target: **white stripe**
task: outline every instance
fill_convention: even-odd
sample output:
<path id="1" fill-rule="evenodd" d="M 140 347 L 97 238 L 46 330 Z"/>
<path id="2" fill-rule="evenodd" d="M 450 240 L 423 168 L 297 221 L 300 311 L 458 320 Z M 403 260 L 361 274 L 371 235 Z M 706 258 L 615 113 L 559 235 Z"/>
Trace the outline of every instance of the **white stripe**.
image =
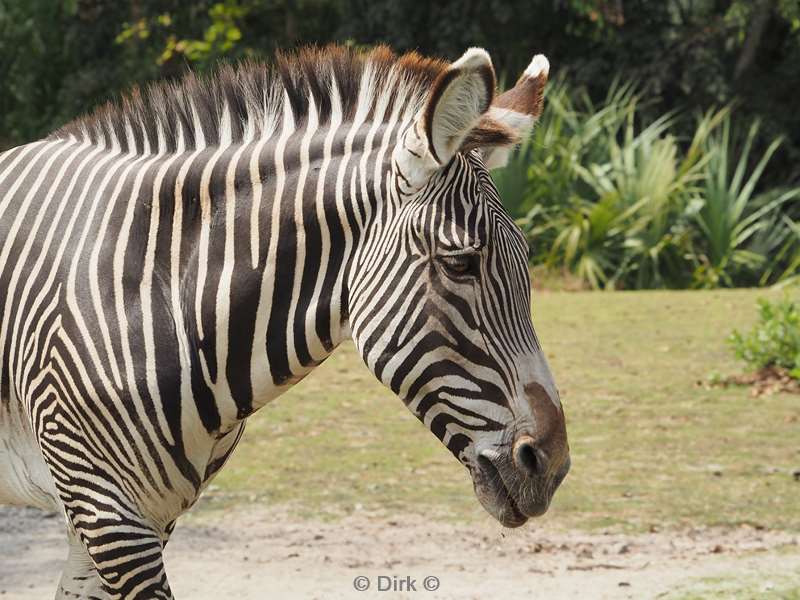
<path id="1" fill-rule="evenodd" d="M 164 178 L 169 168 L 183 157 L 179 154 L 173 154 L 160 165 L 153 183 L 150 207 L 150 221 L 148 227 L 148 236 L 142 276 L 139 289 L 142 313 L 141 319 L 143 331 L 145 367 L 148 392 L 157 408 L 156 413 L 161 432 L 168 444 L 174 445 L 175 443 L 164 413 L 160 408 L 166 402 L 173 401 L 161 397 L 157 378 L 156 347 L 152 302 L 157 240 L 160 227 L 161 201 L 161 189 Z M 185 332 L 176 329 L 176 337 L 181 337 Z"/>
<path id="2" fill-rule="evenodd" d="M 306 130 L 302 139 L 300 149 L 300 171 L 297 180 L 294 202 L 294 218 L 296 230 L 296 249 L 294 278 L 286 327 L 287 350 L 289 370 L 295 375 L 301 376 L 311 370 L 302 366 L 298 357 L 295 344 L 294 325 L 297 319 L 301 317 L 305 319 L 305 326 L 308 327 L 308 321 L 315 321 L 316 314 L 314 298 L 312 298 L 306 315 L 297 315 L 297 306 L 300 294 L 306 253 L 306 235 L 304 223 L 304 192 L 310 164 L 310 143 L 319 126 L 319 122 L 316 105 L 312 94 L 309 89 L 308 96 L 309 103 Z"/>
<path id="3" fill-rule="evenodd" d="M 327 134 L 324 141 L 322 162 L 317 176 L 315 200 L 316 213 L 320 229 L 321 241 L 321 248 L 320 263 L 312 298 L 320 298 L 330 261 L 331 240 L 330 229 L 326 221 L 326 190 L 325 185 L 327 174 L 332 161 L 332 146 L 341 126 L 343 116 L 341 99 L 333 73 L 331 73 L 331 86 L 330 90 L 331 112 Z M 328 353 L 317 334 L 316 327 L 316 310 L 312 310 L 306 321 L 305 333 L 311 356 L 314 361 L 321 361 Z"/>
<path id="4" fill-rule="evenodd" d="M 203 154 L 204 150 L 199 148 L 189 155 L 181 166 L 175 181 L 174 195 L 175 201 L 172 219 L 172 235 L 170 251 L 170 284 L 172 315 L 175 320 L 181 369 L 181 409 L 180 414 L 182 439 L 185 454 L 197 472 L 203 474 L 207 464 L 206 455 L 201 450 L 203 440 L 195 433 L 205 431 L 192 392 L 190 365 L 191 360 L 185 332 L 184 309 L 182 301 L 184 291 L 180 272 L 183 219 L 183 187 L 190 169 L 197 158 Z M 184 136 L 180 135 L 178 153 L 181 154 L 185 151 Z M 189 271 L 191 267 L 187 264 L 186 270 Z"/>
<path id="5" fill-rule="evenodd" d="M 282 130 L 275 149 L 276 188 L 272 206 L 271 227 L 266 264 L 262 276 L 254 333 L 251 366 L 251 380 L 254 394 L 253 405 L 254 410 L 265 404 L 279 393 L 276 389 L 269 368 L 269 362 L 266 350 L 266 337 L 269 320 L 269 312 L 274 294 L 278 237 L 280 230 L 280 211 L 286 176 L 284 161 L 284 154 L 287 142 L 295 130 L 295 124 L 288 96 L 284 93 L 283 105 L 284 111 Z M 259 391 L 263 394 L 260 398 Z"/>
<path id="6" fill-rule="evenodd" d="M 217 290 L 215 308 L 216 320 L 216 359 L 218 374 L 216 384 L 213 388 L 217 406 L 224 429 L 238 418 L 236 402 L 229 402 L 226 407 L 223 402 L 234 399 L 227 373 L 229 350 L 229 331 L 231 312 L 232 278 L 235 264 L 235 227 L 238 202 L 236 195 L 236 175 L 240 159 L 248 146 L 241 144 L 230 159 L 225 177 L 225 232 L 224 255 Z"/>
<path id="7" fill-rule="evenodd" d="M 266 144 L 274 134 L 276 125 L 276 121 L 274 119 L 268 122 L 268 127 L 262 131 L 260 139 L 251 155 L 250 166 L 250 173 L 252 189 L 252 203 L 250 219 L 251 229 L 250 237 L 251 249 L 251 262 L 253 270 L 257 268 L 260 254 L 260 240 L 261 236 L 260 225 L 260 214 L 262 206 L 263 194 L 263 181 L 260 172 L 260 160 L 262 152 Z"/>

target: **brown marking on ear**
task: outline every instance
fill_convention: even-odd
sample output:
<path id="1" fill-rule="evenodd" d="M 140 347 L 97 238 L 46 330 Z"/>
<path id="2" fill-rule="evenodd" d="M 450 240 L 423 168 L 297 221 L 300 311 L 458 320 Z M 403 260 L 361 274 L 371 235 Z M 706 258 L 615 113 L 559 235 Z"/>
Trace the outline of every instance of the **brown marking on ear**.
<path id="1" fill-rule="evenodd" d="M 548 78 L 546 73 L 540 73 L 537 77 L 533 77 L 523 74 L 515 86 L 497 97 L 493 103 L 493 107 L 510 110 L 523 114 L 530 115 L 537 119 L 541 114 L 543 107 L 543 95 L 545 86 Z"/>
<path id="2" fill-rule="evenodd" d="M 442 95 L 453 80 L 461 74 L 462 69 L 452 67 L 439 74 L 434 82 L 427 101 L 423 118 L 424 131 L 428 144 L 429 151 L 437 163 L 441 164 L 441 159 L 437 154 L 432 140 L 433 132 L 433 121 L 435 110 Z M 485 106 L 481 108 L 481 113 L 485 113 L 490 107 L 493 101 L 494 91 L 496 86 L 494 70 L 488 66 L 482 66 L 477 69 L 477 72 L 482 79 L 486 88 L 489 92 Z"/>
<path id="3" fill-rule="evenodd" d="M 479 121 L 477 125 L 467 134 L 458 151 L 461 152 L 468 152 L 477 148 L 483 148 L 507 146 L 513 145 L 519 142 L 519 136 L 509 128 L 485 115 Z"/>

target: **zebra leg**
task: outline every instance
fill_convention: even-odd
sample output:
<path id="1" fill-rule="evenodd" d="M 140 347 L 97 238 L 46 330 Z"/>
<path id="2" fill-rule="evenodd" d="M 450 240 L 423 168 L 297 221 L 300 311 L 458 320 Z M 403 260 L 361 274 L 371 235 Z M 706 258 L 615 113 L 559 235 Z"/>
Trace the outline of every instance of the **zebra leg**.
<path id="1" fill-rule="evenodd" d="M 101 581 L 93 564 L 84 547 L 74 533 L 70 531 L 68 535 L 69 552 L 56 595 L 56 600 L 73 600 L 77 599 L 106 600 L 107 596 L 102 587 Z"/>
<path id="2" fill-rule="evenodd" d="M 84 506 L 80 521 L 70 518 L 77 534 L 70 534 L 70 554 L 61 582 L 57 599 L 106 600 L 173 600 L 163 562 L 163 549 L 168 533 L 160 535 L 143 523 L 132 520 L 129 515 L 110 518 L 107 512 L 88 519 Z"/>

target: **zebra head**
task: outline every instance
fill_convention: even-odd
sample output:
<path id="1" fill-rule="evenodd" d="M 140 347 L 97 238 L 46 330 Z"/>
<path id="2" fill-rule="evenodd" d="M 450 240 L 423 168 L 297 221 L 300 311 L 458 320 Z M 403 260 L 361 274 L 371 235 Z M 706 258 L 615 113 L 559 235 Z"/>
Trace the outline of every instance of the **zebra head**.
<path id="1" fill-rule="evenodd" d="M 437 77 L 423 106 L 398 134 L 390 165 L 394 199 L 363 242 L 363 251 L 349 283 L 350 328 L 360 354 L 377 377 L 392 389 L 469 470 L 477 496 L 486 510 L 504 525 L 515 527 L 547 511 L 553 493 L 566 475 L 570 463 L 564 415 L 553 378 L 533 328 L 530 313 L 530 283 L 526 240 L 503 206 L 487 168 L 502 165 L 514 143 L 529 130 L 540 113 L 549 66 L 545 58 L 537 55 L 514 88 L 494 98 L 495 78 L 490 58 L 484 50 L 471 49 Z"/>

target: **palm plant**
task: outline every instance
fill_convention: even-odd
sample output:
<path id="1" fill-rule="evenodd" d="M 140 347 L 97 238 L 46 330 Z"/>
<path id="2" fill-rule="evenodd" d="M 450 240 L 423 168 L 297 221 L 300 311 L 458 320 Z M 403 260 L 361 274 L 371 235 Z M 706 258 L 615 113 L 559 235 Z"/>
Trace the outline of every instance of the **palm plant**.
<path id="1" fill-rule="evenodd" d="M 639 270 L 639 262 L 648 262 L 658 270 L 658 256 L 663 248 L 664 229 L 676 191 L 680 190 L 684 182 L 676 177 L 676 160 L 677 148 L 673 137 L 661 137 L 671 124 L 672 116 L 667 114 L 637 134 L 635 124 L 635 113 L 631 111 L 623 128 L 621 143 L 615 135 L 607 137 L 609 159 L 602 164 L 576 165 L 577 172 L 591 190 L 599 205 L 613 206 L 616 212 L 614 218 L 623 246 L 615 271 L 606 278 L 609 286 L 616 286 L 632 269 Z"/>
<path id="2" fill-rule="evenodd" d="M 727 109 L 708 112 L 699 120 L 691 144 L 683 155 L 676 139 L 666 132 L 674 126 L 675 115 L 667 115 L 657 120 L 635 136 L 631 125 L 626 133 L 626 143 L 619 153 L 625 157 L 624 168 L 616 167 L 618 172 L 628 173 L 626 177 L 618 177 L 614 189 L 620 194 L 627 197 L 628 208 L 625 247 L 625 257 L 611 283 L 637 289 L 659 287 L 684 287 L 690 282 L 691 231 L 690 218 L 700 205 L 693 197 L 709 156 L 702 152 L 702 146 L 708 136 L 728 113 Z"/>
<path id="3" fill-rule="evenodd" d="M 755 234 L 750 245 L 750 250 L 765 258 L 763 267 L 757 283 L 762 286 L 777 282 L 781 284 L 789 284 L 800 280 L 800 225 L 792 220 L 780 211 L 775 210 L 766 219 L 766 225 Z"/>
<path id="4" fill-rule="evenodd" d="M 764 284 L 796 278 L 800 262 L 800 227 L 782 207 L 800 196 L 800 188 L 760 192 L 760 177 L 781 141 L 775 140 L 760 157 L 752 155 L 759 124 L 753 125 L 742 140 L 733 133 L 730 108 L 709 111 L 696 121 L 693 137 L 684 144 L 675 136 L 679 116 L 671 112 L 647 123 L 635 86 L 614 84 L 604 102 L 595 106 L 583 91 L 571 93 L 562 81 L 548 89 L 547 106 L 542 121 L 505 170 L 494 172 L 502 195 L 529 240 L 533 261 L 571 270 L 593 288 L 706 287 Z"/>
<path id="5" fill-rule="evenodd" d="M 609 274 L 614 272 L 622 255 L 623 236 L 620 210 L 613 198 L 606 198 L 596 202 L 578 201 L 564 213 L 561 228 L 551 248 L 550 263 L 552 264 L 559 259 L 580 278 L 595 288 L 605 287 L 609 279 Z"/>
<path id="6" fill-rule="evenodd" d="M 675 114 L 665 114 L 643 128 L 637 126 L 638 98 L 630 93 L 611 99 L 623 99 L 621 103 L 613 101 L 596 113 L 603 117 L 613 113 L 614 119 L 605 119 L 603 135 L 593 136 L 595 150 L 572 162 L 571 167 L 582 187 L 573 186 L 577 191 L 551 247 L 550 262 L 561 260 L 594 287 L 679 287 L 687 285 L 691 267 L 686 258 L 691 237 L 687 225 L 688 216 L 697 206 L 690 201 L 695 184 L 701 179 L 707 158 L 701 150 L 706 137 L 723 118 L 727 111 L 710 112 L 700 120 L 688 151 L 682 156 L 676 139 L 667 133 L 675 126 Z"/>
<path id="7" fill-rule="evenodd" d="M 596 107 L 585 93 L 570 95 L 566 87 L 561 83 L 552 86 L 547 97 L 547 108 L 542 122 L 538 124 L 525 151 L 529 161 L 527 175 L 528 183 L 523 204 L 527 211 L 520 223 L 531 242 L 534 259 L 547 261 L 552 265 L 561 261 L 594 287 L 599 287 L 607 281 L 609 270 L 613 271 L 613 257 L 619 252 L 615 249 L 618 226 L 615 215 L 617 208 L 612 202 L 597 203 L 586 200 L 592 195 L 578 168 L 582 164 L 591 164 L 607 161 L 609 153 L 608 138 L 615 136 L 627 118 L 635 113 L 637 98 L 633 85 L 613 84 L 604 103 Z"/>
<path id="8" fill-rule="evenodd" d="M 763 171 L 781 143 L 780 139 L 774 140 L 748 173 L 753 145 L 759 126 L 757 122 L 750 127 L 742 145 L 738 145 L 733 135 L 730 116 L 726 115 L 718 131 L 708 138 L 706 149 L 709 159 L 706 163 L 704 176 L 698 194 L 703 206 L 694 216 L 698 227 L 697 254 L 698 266 L 694 273 L 695 285 L 702 287 L 730 286 L 757 281 L 756 273 L 770 261 L 769 254 L 775 247 L 765 247 L 761 236 L 761 244 L 754 244 L 758 233 L 768 233 L 770 226 L 779 223 L 779 210 L 784 203 L 800 196 L 800 188 L 757 194 L 756 190 Z M 738 157 L 733 154 L 740 147 Z"/>

